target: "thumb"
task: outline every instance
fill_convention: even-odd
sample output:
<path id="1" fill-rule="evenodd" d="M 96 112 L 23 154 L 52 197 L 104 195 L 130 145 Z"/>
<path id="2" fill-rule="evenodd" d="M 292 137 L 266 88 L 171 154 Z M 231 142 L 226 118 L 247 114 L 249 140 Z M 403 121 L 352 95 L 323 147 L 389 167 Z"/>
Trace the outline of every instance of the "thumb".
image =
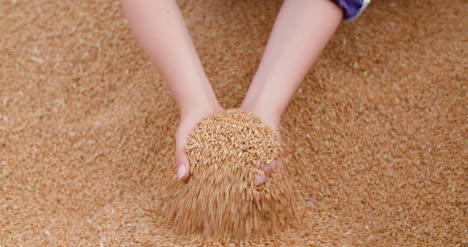
<path id="1" fill-rule="evenodd" d="M 178 148 L 176 151 L 176 160 L 177 172 L 177 176 L 179 180 L 185 180 L 189 177 L 190 171 L 190 165 L 188 157 L 185 152 L 183 148 L 182 146 L 182 148 Z"/>
<path id="2" fill-rule="evenodd" d="M 264 173 L 263 175 L 258 175 L 255 182 L 255 185 L 258 186 L 266 182 L 269 176 L 270 178 L 271 174 L 275 168 L 276 168 L 280 161 L 279 160 L 275 160 L 270 164 L 266 164 L 262 166 L 262 171 L 263 169 Z"/>

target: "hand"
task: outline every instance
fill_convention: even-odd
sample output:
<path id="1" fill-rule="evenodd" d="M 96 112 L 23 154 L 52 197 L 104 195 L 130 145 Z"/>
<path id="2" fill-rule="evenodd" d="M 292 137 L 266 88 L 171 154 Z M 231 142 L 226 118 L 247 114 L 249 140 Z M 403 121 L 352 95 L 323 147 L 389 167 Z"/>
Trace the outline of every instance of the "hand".
<path id="1" fill-rule="evenodd" d="M 275 114 L 270 112 L 259 110 L 253 107 L 243 106 L 240 108 L 251 113 L 262 120 L 263 123 L 271 127 L 275 133 L 275 137 L 277 138 L 278 143 L 281 143 L 281 138 L 279 129 L 280 123 L 280 114 Z M 266 182 L 271 175 L 273 171 L 276 167 L 281 161 L 280 157 L 281 153 L 278 153 L 278 157 L 269 164 L 265 164 L 261 167 L 264 173 L 257 176 L 255 183 L 256 187 Z"/>
<path id="2" fill-rule="evenodd" d="M 204 118 L 217 112 L 223 109 L 216 102 L 216 104 L 203 107 L 193 107 L 193 109 L 185 111 L 182 111 L 181 117 L 178 128 L 175 135 L 176 143 L 176 149 L 175 154 L 176 156 L 177 174 L 178 179 L 185 180 L 189 177 L 190 173 L 190 163 L 187 155 L 184 150 L 189 135 L 195 128 L 200 121 Z"/>

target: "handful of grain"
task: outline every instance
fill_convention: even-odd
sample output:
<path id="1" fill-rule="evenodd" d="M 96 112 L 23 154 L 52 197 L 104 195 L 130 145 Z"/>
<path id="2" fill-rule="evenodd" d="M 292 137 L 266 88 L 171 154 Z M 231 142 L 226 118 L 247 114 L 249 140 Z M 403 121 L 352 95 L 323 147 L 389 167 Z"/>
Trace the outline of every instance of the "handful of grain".
<path id="1" fill-rule="evenodd" d="M 173 225 L 175 230 L 182 234 L 198 234 L 214 237 L 228 237 L 243 238 L 252 234 L 272 233 L 275 229 L 283 227 L 293 218 L 295 200 L 293 191 L 284 168 L 279 166 L 265 184 L 258 186 L 253 185 L 258 174 L 263 174 L 261 166 L 272 161 L 278 156 L 279 146 L 273 130 L 251 114 L 239 109 L 230 109 L 212 115 L 203 120 L 189 136 L 185 149 L 191 163 L 191 176 L 186 184 L 176 181 L 168 184 L 168 194 L 164 208 L 167 218 Z"/>

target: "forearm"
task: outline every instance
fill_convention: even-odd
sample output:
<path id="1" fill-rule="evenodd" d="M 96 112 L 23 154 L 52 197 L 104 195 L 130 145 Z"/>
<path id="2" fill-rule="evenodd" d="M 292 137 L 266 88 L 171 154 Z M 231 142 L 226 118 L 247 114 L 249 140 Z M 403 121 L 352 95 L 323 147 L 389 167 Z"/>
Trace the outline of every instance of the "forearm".
<path id="1" fill-rule="evenodd" d="M 142 0 L 120 0 L 127 18 L 137 39 L 143 48 L 145 53 L 161 74 L 175 100 L 183 113 L 201 104 L 212 104 L 217 102 L 210 84 L 206 76 L 184 22 L 183 17 L 175 0 L 154 1 Z"/>
<path id="2" fill-rule="evenodd" d="M 331 37 L 334 33 L 341 20 L 343 15 L 341 10 L 331 0 L 286 0 L 283 5 L 277 18 L 263 57 L 255 76 L 242 105 L 243 108 L 253 109 L 257 112 L 267 112 L 272 115 L 277 116 L 281 115 L 302 80 L 310 68 L 317 59 Z"/>

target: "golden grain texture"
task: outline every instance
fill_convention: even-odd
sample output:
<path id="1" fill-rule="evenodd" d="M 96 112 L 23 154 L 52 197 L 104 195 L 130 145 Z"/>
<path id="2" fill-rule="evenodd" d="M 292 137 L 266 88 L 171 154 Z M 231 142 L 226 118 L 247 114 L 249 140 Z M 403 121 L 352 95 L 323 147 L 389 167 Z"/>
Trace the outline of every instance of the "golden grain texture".
<path id="1" fill-rule="evenodd" d="M 281 131 L 284 164 L 307 206 L 299 211 L 302 220 L 296 225 L 269 235 L 237 241 L 205 240 L 175 234 L 166 223 L 166 216 L 161 210 L 166 194 L 166 179 L 176 177 L 173 136 L 179 119 L 177 108 L 162 80 L 139 46 L 123 14 L 119 1 L 82 1 L 18 0 L 0 2 L 0 160 L 0 246 L 82 246 L 195 247 L 221 246 L 252 247 L 277 246 L 286 247 L 385 246 L 468 246 L 468 237 L 466 233 L 468 190 L 466 161 L 468 156 L 467 55 L 466 1 L 412 0 L 374 1 L 355 23 L 341 25 L 316 64 L 306 77 L 282 116 Z M 283 1 L 183 1 L 178 1 L 200 57 L 220 104 L 225 107 L 235 107 L 241 103 L 259 64 L 274 22 Z"/>

